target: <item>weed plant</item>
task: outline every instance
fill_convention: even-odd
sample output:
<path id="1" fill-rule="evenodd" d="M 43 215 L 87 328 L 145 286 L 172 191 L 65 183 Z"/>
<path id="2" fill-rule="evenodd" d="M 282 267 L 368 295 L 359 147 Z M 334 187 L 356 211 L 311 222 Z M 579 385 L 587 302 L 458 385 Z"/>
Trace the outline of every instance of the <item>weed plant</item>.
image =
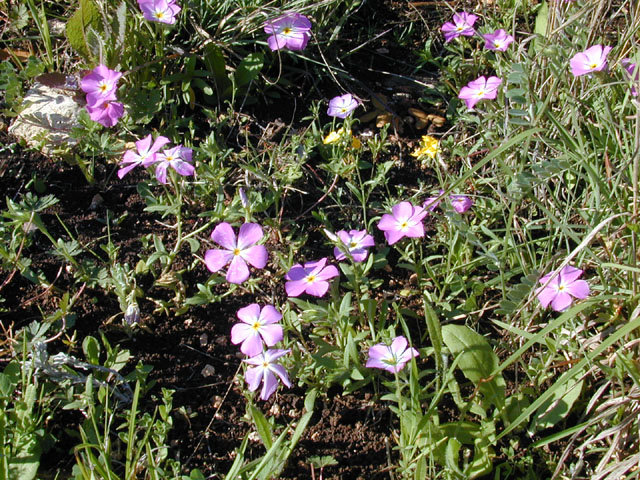
<path id="1" fill-rule="evenodd" d="M 120 309 L 108 320 L 132 337 L 152 321 L 169 321 L 238 294 L 253 300 L 241 309 L 229 338 L 244 356 L 231 386 L 244 395 L 250 432 L 239 442 L 231 467 L 208 478 L 266 479 L 279 477 L 313 417 L 316 401 L 334 387 L 346 396 L 365 389 L 391 410 L 389 470 L 392 478 L 637 478 L 640 459 L 638 332 L 640 326 L 638 244 L 640 125 L 637 39 L 640 23 L 640 7 L 630 0 L 509 1 L 463 12 L 463 7 L 422 18 L 434 38 L 421 39 L 425 48 L 402 44 L 416 69 L 409 76 L 437 69 L 437 88 L 421 91 L 420 108 L 436 111 L 446 100 L 447 131 L 423 137 L 414 157 L 399 139 L 397 118 L 374 132 L 364 125 L 363 113 L 381 100 L 349 73 L 335 49 L 350 22 L 368 3 L 350 0 L 242 1 L 85 0 L 57 5 L 22 0 L 0 3 L 0 12 L 12 21 L 0 33 L 0 46 L 7 59 L 0 67 L 4 117 L 18 117 L 29 82 L 45 71 L 74 76 L 87 106 L 71 134 L 80 144 L 57 151 L 95 183 L 97 162 L 112 171 L 103 181 L 132 185 L 166 234 L 142 234 L 135 262 L 125 261 L 109 230 L 126 219 L 106 216 L 107 235 L 90 244 L 81 243 L 59 218 L 55 230 L 41 217 L 59 201 L 34 182 L 20 198 L 8 198 L 0 217 L 0 267 L 8 283 L 18 274 L 47 291 L 54 281 L 30 257 L 43 242 L 72 278 L 67 291 L 53 290 L 58 307 L 27 326 L 5 311 L 0 390 L 1 478 L 39 479 L 40 456 L 56 442 L 45 427 L 59 409 L 78 409 L 85 419 L 76 429 L 72 478 L 206 478 L 200 471 L 181 465 L 168 445 L 174 409 L 172 391 L 154 389 L 146 367 L 104 336 L 77 338 L 75 305 L 87 287 L 117 298 Z M 302 395 L 305 409 L 292 424 L 279 425 L 262 406 L 286 387 Z M 404 184 L 393 179 L 404 168 L 397 152 L 431 173 Z M 271 109 L 293 114 L 291 119 L 262 122 L 260 114 Z M 338 459 L 311 457 L 310 471 L 330 469 Z M 364 47 L 370 39 L 354 37 L 344 57 Z M 258 455 L 247 446 L 257 437 L 264 448 Z M 65 31 L 56 33 L 53 21 L 64 21 Z M 187 280 L 196 271 L 202 280 L 194 285 Z M 145 396 L 155 408 L 141 409 Z"/>

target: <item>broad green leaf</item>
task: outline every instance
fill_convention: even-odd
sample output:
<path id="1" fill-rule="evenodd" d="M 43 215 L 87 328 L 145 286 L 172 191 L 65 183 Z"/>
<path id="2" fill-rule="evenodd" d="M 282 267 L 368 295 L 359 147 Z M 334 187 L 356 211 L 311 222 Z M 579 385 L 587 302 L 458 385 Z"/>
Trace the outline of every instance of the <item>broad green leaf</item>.
<path id="1" fill-rule="evenodd" d="M 246 86 L 256 78 L 263 66 L 264 62 L 262 53 L 255 52 L 248 55 L 242 60 L 235 73 L 234 78 L 236 87 L 238 88 Z"/>
<path id="2" fill-rule="evenodd" d="M 41 452 L 41 448 L 37 438 L 33 435 L 29 435 L 19 440 L 16 446 L 16 453 L 9 461 L 9 480 L 30 480 L 35 479 L 38 471 Z"/>
<path id="3" fill-rule="evenodd" d="M 204 59 L 207 70 L 212 73 L 216 88 L 219 97 L 223 97 L 223 92 L 226 92 L 229 87 L 230 89 L 231 82 L 228 77 L 226 71 L 225 60 L 221 49 L 217 46 L 211 43 L 204 48 Z"/>
<path id="4" fill-rule="evenodd" d="M 70 45 L 79 53 L 88 59 L 90 53 L 87 41 L 87 34 L 90 26 L 97 30 L 100 26 L 100 14 L 98 9 L 92 0 L 79 0 L 79 5 L 77 11 L 68 19 L 66 26 L 66 35 Z"/>
<path id="5" fill-rule="evenodd" d="M 540 7 L 537 14 L 535 22 L 534 33 L 535 33 L 543 37 L 546 36 L 547 30 L 549 12 L 549 8 L 547 3 L 545 0 Z"/>
<path id="6" fill-rule="evenodd" d="M 567 416 L 575 402 L 580 396 L 584 382 L 582 380 L 576 383 L 570 382 L 562 384 L 538 409 L 533 417 L 529 430 L 532 434 L 538 431 L 552 427 Z"/>
<path id="7" fill-rule="evenodd" d="M 491 377 L 492 372 L 498 367 L 499 361 L 486 339 L 466 326 L 449 324 L 442 327 L 442 333 L 444 342 L 454 356 L 461 355 L 459 366 L 465 376 L 475 384 L 488 401 L 500 408 L 504 405 L 504 395 L 505 383 L 501 373 Z"/>
<path id="8" fill-rule="evenodd" d="M 82 345 L 83 351 L 88 362 L 92 364 L 99 364 L 99 360 L 100 348 L 98 341 L 93 337 L 87 336 L 84 340 Z"/>

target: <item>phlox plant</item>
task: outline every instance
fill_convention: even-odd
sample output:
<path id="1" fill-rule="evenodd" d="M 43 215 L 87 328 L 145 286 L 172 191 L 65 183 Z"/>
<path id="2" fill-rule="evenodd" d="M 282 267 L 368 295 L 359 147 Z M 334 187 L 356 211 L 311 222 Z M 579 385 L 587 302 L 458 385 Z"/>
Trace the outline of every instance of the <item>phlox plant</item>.
<path id="1" fill-rule="evenodd" d="M 230 223 L 223 222 L 216 226 L 211 235 L 211 239 L 222 247 L 218 249 L 210 249 L 206 251 L 204 259 L 207 268 L 212 272 L 217 272 L 228 265 L 226 280 L 231 283 L 241 284 L 249 278 L 250 274 L 248 264 L 258 269 L 262 269 L 267 265 L 268 253 L 265 246 L 257 244 L 263 237 L 262 227 L 254 223 L 245 223 L 240 227 L 237 237 Z"/>

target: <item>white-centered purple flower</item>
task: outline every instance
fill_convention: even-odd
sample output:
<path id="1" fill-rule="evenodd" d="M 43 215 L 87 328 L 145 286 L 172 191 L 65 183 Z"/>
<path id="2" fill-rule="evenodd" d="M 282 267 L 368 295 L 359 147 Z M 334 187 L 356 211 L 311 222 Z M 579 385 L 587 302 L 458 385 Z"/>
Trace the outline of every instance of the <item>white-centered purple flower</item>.
<path id="1" fill-rule="evenodd" d="M 167 24 L 176 24 L 176 17 L 181 10 L 180 6 L 176 4 L 175 0 L 138 0 L 138 4 L 146 20 L 156 22 Z"/>
<path id="2" fill-rule="evenodd" d="M 392 373 L 396 373 L 402 370 L 411 359 L 419 355 L 418 351 L 414 348 L 408 346 L 407 339 L 403 336 L 398 336 L 392 342 L 390 346 L 383 343 L 377 344 L 369 348 L 368 355 L 368 359 L 365 366 L 369 368 L 377 368 L 385 370 Z"/>
<path id="3" fill-rule="evenodd" d="M 285 276 L 286 280 L 285 287 L 288 296 L 293 297 L 297 297 L 303 293 L 307 293 L 317 297 L 321 297 L 325 295 L 329 288 L 329 280 L 339 275 L 337 268 L 332 265 L 326 265 L 328 258 L 323 258 L 319 260 L 308 262 L 303 265 L 299 264 L 294 265 Z"/>
<path id="4" fill-rule="evenodd" d="M 270 35 L 267 40 L 268 47 L 273 51 L 285 48 L 295 51 L 303 50 L 306 46 L 311 36 L 311 23 L 308 18 L 298 13 L 288 13 L 273 20 L 269 20 L 264 23 L 264 32 Z"/>
<path id="5" fill-rule="evenodd" d="M 124 166 L 118 170 L 118 177 L 121 179 L 134 168 L 141 165 L 145 166 L 156 161 L 155 156 L 156 152 L 171 141 L 166 137 L 162 136 L 158 136 L 152 145 L 152 135 L 150 134 L 142 139 L 135 142 L 136 147 L 136 151 L 130 150 L 126 151 L 121 162 Z"/>
<path id="6" fill-rule="evenodd" d="M 91 105 L 87 104 L 86 109 L 92 121 L 94 121 L 106 127 L 113 127 L 124 114 L 124 105 L 117 101 L 115 94 L 112 94 L 108 97 L 97 100 L 95 104 Z"/>
<path id="7" fill-rule="evenodd" d="M 463 12 L 453 14 L 453 22 L 447 22 L 441 26 L 441 30 L 443 33 L 447 43 L 460 36 L 473 36 L 475 33 L 473 26 L 478 17 L 476 15 Z"/>
<path id="8" fill-rule="evenodd" d="M 514 37 L 510 35 L 503 29 L 499 29 L 494 32 L 482 35 L 485 41 L 485 48 L 489 50 L 498 51 L 506 51 L 509 45 L 514 41 Z"/>
<path id="9" fill-rule="evenodd" d="M 570 65 L 572 73 L 576 77 L 594 72 L 601 71 L 607 68 L 607 56 L 613 47 L 599 45 L 595 45 L 582 52 L 575 55 L 570 59 Z"/>
<path id="10" fill-rule="evenodd" d="M 464 100 L 468 109 L 473 109 L 477 102 L 483 99 L 496 99 L 498 88 L 503 81 L 499 77 L 493 76 L 487 78 L 483 75 L 478 78 L 470 82 L 466 86 L 462 88 L 457 98 Z"/>
<path id="11" fill-rule="evenodd" d="M 343 95 L 332 98 L 329 102 L 329 106 L 327 112 L 328 116 L 336 117 L 344 119 L 352 113 L 358 105 L 358 101 L 350 94 L 348 93 Z"/>
<path id="12" fill-rule="evenodd" d="M 378 228 L 383 231 L 387 242 L 392 245 L 404 237 L 416 238 L 424 236 L 425 232 L 422 220 L 427 214 L 424 208 L 412 205 L 410 202 L 405 201 L 393 206 L 391 214 L 384 214 L 378 223 Z"/>
<path id="13" fill-rule="evenodd" d="M 365 230 L 351 230 L 348 232 L 344 230 L 339 230 L 335 235 L 331 232 L 325 231 L 328 237 L 333 241 L 342 244 L 334 248 L 334 256 L 339 261 L 347 259 L 346 251 L 355 262 L 361 262 L 367 259 L 368 253 L 367 248 L 375 246 L 374 238 Z"/>
<path id="14" fill-rule="evenodd" d="M 96 67 L 88 74 L 82 78 L 80 83 L 81 89 L 87 94 L 86 99 L 88 107 L 97 107 L 107 101 L 116 101 L 116 96 L 117 84 L 123 73 L 112 70 L 102 64 Z"/>
<path id="15" fill-rule="evenodd" d="M 249 356 L 253 356 L 257 355 L 263 351 L 263 343 L 269 348 L 283 339 L 283 328 L 278 322 L 281 320 L 282 316 L 273 305 L 266 305 L 261 308 L 259 304 L 254 303 L 242 308 L 237 313 L 237 317 L 241 321 L 233 326 L 231 332 L 231 340 L 233 344 L 241 344 L 240 349 L 243 353 Z"/>
<path id="16" fill-rule="evenodd" d="M 550 305 L 553 310 L 558 311 L 564 311 L 570 306 L 574 298 L 584 299 L 590 295 L 590 289 L 588 283 L 583 280 L 578 280 L 584 271 L 567 265 L 554 277 L 548 285 L 544 286 L 551 278 L 556 272 L 550 272 L 538 280 L 543 286 L 537 289 L 536 295 L 543 308 L 545 308 Z"/>
<path id="17" fill-rule="evenodd" d="M 206 251 L 204 259 L 207 267 L 211 272 L 217 272 L 227 265 L 229 265 L 226 276 L 226 280 L 231 283 L 240 284 L 249 278 L 250 272 L 247 263 L 260 270 L 266 266 L 268 258 L 268 253 L 264 245 L 257 245 L 264 235 L 260 225 L 253 223 L 246 223 L 241 226 L 237 238 L 233 229 L 229 223 L 223 222 L 216 226 L 211 235 L 212 240 L 220 245 L 223 249 L 210 249 Z"/>
<path id="18" fill-rule="evenodd" d="M 193 149 L 179 145 L 172 148 L 156 154 L 153 158 L 148 158 L 142 165 L 146 167 L 152 164 L 156 164 L 155 176 L 160 183 L 167 184 L 167 169 L 170 167 L 182 176 L 190 176 L 194 174 L 195 168 L 192 164 L 192 157 Z"/>
<path id="19" fill-rule="evenodd" d="M 270 349 L 264 352 L 243 361 L 254 366 L 247 369 L 245 373 L 245 377 L 250 391 L 256 391 L 262 382 L 262 388 L 260 396 L 261 400 L 266 400 L 276 391 L 278 384 L 278 378 L 287 388 L 292 386 L 285 368 L 275 361 L 286 354 L 291 350 L 274 349 Z"/>

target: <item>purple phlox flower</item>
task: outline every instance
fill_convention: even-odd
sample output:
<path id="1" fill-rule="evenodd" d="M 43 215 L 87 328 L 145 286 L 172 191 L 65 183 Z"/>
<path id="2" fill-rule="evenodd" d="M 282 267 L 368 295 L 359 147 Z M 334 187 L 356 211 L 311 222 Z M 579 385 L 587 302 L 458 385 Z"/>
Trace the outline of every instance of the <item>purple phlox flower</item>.
<path id="1" fill-rule="evenodd" d="M 192 164 L 192 149 L 180 145 L 167 150 L 165 150 L 161 153 L 156 153 L 154 158 L 147 159 L 143 164 L 146 167 L 153 163 L 157 164 L 155 172 L 156 178 L 160 183 L 167 184 L 167 170 L 169 166 L 182 176 L 190 176 L 194 174 L 195 168 Z"/>
<path id="2" fill-rule="evenodd" d="M 139 7 L 142 11 L 143 15 L 146 20 L 168 24 L 176 24 L 176 17 L 181 10 L 181 7 L 175 3 L 175 0 L 138 0 Z"/>
<path id="3" fill-rule="evenodd" d="M 266 305 L 261 309 L 259 305 L 254 303 L 238 310 L 237 317 L 241 322 L 234 325 L 231 331 L 231 343 L 236 344 L 241 343 L 240 350 L 245 354 L 251 357 L 257 355 L 263 351 L 263 342 L 267 347 L 271 347 L 283 339 L 283 328 L 278 323 L 283 316 L 271 305 Z"/>
<path id="4" fill-rule="evenodd" d="M 241 284 L 251 275 L 247 263 L 259 269 L 266 267 L 268 257 L 268 253 L 264 245 L 255 245 L 264 236 L 260 225 L 253 223 L 245 223 L 240 227 L 237 239 L 233 229 L 229 223 L 223 222 L 216 226 L 211 235 L 211 239 L 224 248 L 221 249 L 210 249 L 206 251 L 204 259 L 207 267 L 211 272 L 217 272 L 225 266 L 230 263 L 225 279 L 230 283 Z"/>
<path id="5" fill-rule="evenodd" d="M 475 30 L 473 26 L 478 17 L 476 15 L 463 12 L 453 14 L 453 22 L 448 22 L 442 25 L 441 29 L 447 43 L 460 36 L 471 36 L 475 34 Z"/>
<path id="6" fill-rule="evenodd" d="M 329 106 L 327 112 L 328 116 L 336 117 L 344 119 L 358 106 L 358 101 L 350 94 L 348 93 L 343 95 L 332 98 L 329 102 Z"/>
<path id="7" fill-rule="evenodd" d="M 459 213 L 463 213 L 470 209 L 473 204 L 473 199 L 465 195 L 458 195 L 454 194 L 449 197 L 451 204 L 455 211 Z"/>
<path id="8" fill-rule="evenodd" d="M 444 190 L 441 189 L 437 195 L 435 196 L 428 197 L 425 201 L 423 205 L 423 209 L 431 211 L 435 211 L 441 203 Z"/>
<path id="9" fill-rule="evenodd" d="M 468 109 L 473 109 L 477 102 L 483 99 L 495 99 L 497 96 L 497 90 L 503 80 L 498 77 L 492 76 L 487 79 L 484 75 L 470 82 L 466 86 L 462 88 L 457 98 L 464 100 Z"/>
<path id="10" fill-rule="evenodd" d="M 155 162 L 155 156 L 156 152 L 170 141 L 167 137 L 162 136 L 158 136 L 152 146 L 152 136 L 150 133 L 149 135 L 135 143 L 137 152 L 129 150 L 125 153 L 121 162 L 121 165 L 127 165 L 118 170 L 118 177 L 122 179 L 126 174 L 138 165 L 150 164 Z"/>
<path id="11" fill-rule="evenodd" d="M 536 296 L 544 309 L 550 304 L 552 309 L 556 311 L 564 311 L 570 306 L 574 298 L 584 299 L 589 295 L 590 289 L 587 282 L 579 279 L 584 271 L 567 265 L 561 269 L 557 276 L 553 270 L 538 280 L 543 286 L 537 289 Z"/>
<path id="12" fill-rule="evenodd" d="M 248 368 L 245 373 L 245 378 L 248 384 L 250 391 L 256 391 L 262 381 L 262 388 L 260 398 L 265 401 L 274 393 L 278 385 L 278 377 L 285 386 L 291 387 L 291 383 L 284 367 L 275 362 L 276 360 L 289 352 L 291 350 L 274 349 L 270 349 L 264 352 L 243 361 L 255 367 Z"/>
<path id="13" fill-rule="evenodd" d="M 406 364 L 414 357 L 419 355 L 418 351 L 414 348 L 408 347 L 408 340 L 403 336 L 398 336 L 392 342 L 390 346 L 383 343 L 377 344 L 369 348 L 368 355 L 368 359 L 365 366 L 369 368 L 377 368 L 385 370 L 392 373 L 396 373 L 402 370 Z"/>
<path id="14" fill-rule="evenodd" d="M 298 13 L 288 13 L 273 20 L 269 20 L 263 24 L 265 33 L 270 34 L 267 40 L 269 48 L 273 51 L 285 48 L 292 50 L 303 50 L 306 46 L 311 36 L 311 23 L 308 18 Z"/>
<path id="15" fill-rule="evenodd" d="M 340 230 L 334 234 L 326 230 L 325 232 L 331 241 L 341 244 L 334 248 L 334 256 L 339 261 L 347 259 L 346 250 L 355 262 L 362 262 L 367 258 L 368 254 L 367 248 L 375 245 L 373 237 L 368 234 L 366 230 L 351 230 L 348 232 L 344 230 Z"/>
<path id="16" fill-rule="evenodd" d="M 80 85 L 82 90 L 87 94 L 86 97 L 87 105 L 91 107 L 97 107 L 106 100 L 116 100 L 115 96 L 118 81 L 122 77 L 122 73 L 110 69 L 104 65 L 101 64 L 96 67 L 88 74 L 82 78 Z"/>
<path id="17" fill-rule="evenodd" d="M 637 96 L 638 94 L 636 87 L 640 81 L 640 70 L 637 69 L 637 65 L 627 58 L 624 58 L 621 62 L 624 69 L 629 78 L 633 83 L 631 90 L 632 96 Z"/>
<path id="18" fill-rule="evenodd" d="M 570 65 L 572 72 L 575 77 L 598 71 L 601 71 L 607 68 L 607 56 L 613 47 L 599 45 L 595 45 L 582 52 L 578 53 L 570 59 Z"/>
<path id="19" fill-rule="evenodd" d="M 303 265 L 299 264 L 294 265 L 285 276 L 286 280 L 285 287 L 288 296 L 292 297 L 296 297 L 305 292 L 316 297 L 323 297 L 329 288 L 329 280 L 334 277 L 339 276 L 339 272 L 335 266 L 331 265 L 326 266 L 327 258 L 323 258 L 319 260 L 308 262 Z"/>
<path id="20" fill-rule="evenodd" d="M 111 96 L 101 99 L 95 105 L 87 105 L 86 108 L 92 121 L 94 121 L 106 127 L 113 127 L 124 114 L 124 105 L 116 100 L 115 94 L 112 94 Z"/>
<path id="21" fill-rule="evenodd" d="M 490 50 L 499 51 L 506 51 L 509 45 L 514 41 L 514 37 L 510 35 L 503 29 L 499 29 L 491 33 L 482 35 L 485 41 L 485 48 Z"/>
<path id="22" fill-rule="evenodd" d="M 383 231 L 387 242 L 392 245 L 404 237 L 408 237 L 415 238 L 424 236 L 424 227 L 421 220 L 428 214 L 424 208 L 412 205 L 410 202 L 405 201 L 393 206 L 391 214 L 384 214 L 378 223 L 378 228 Z"/>

